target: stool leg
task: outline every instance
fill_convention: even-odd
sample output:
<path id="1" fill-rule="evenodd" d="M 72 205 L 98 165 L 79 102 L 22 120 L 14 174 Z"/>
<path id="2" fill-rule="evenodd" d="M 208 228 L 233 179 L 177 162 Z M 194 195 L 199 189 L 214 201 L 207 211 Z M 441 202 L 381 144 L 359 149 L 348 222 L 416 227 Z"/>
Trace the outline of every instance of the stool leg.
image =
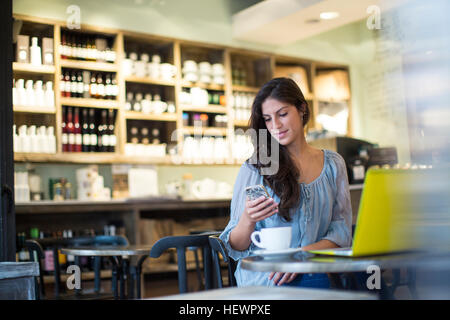
<path id="1" fill-rule="evenodd" d="M 117 278 L 118 272 L 117 267 L 118 269 L 117 264 L 115 257 L 110 257 L 110 258 L 112 262 L 112 289 L 114 297 L 114 299 L 118 300 L 118 298 Z"/>
<path id="2" fill-rule="evenodd" d="M 201 272 L 200 267 L 200 263 L 198 253 L 198 248 L 195 248 L 193 251 L 195 259 L 196 266 L 196 270 L 198 281 L 198 288 L 199 292 L 201 290 L 203 286 Z"/>
<path id="3" fill-rule="evenodd" d="M 136 278 L 136 267 L 130 265 L 129 270 L 129 280 L 128 295 L 128 299 L 134 299 L 134 293 L 135 289 L 134 289 Z"/>
<path id="4" fill-rule="evenodd" d="M 136 282 L 137 292 L 137 298 L 140 299 L 141 299 L 141 275 L 142 267 L 143 263 L 147 257 L 148 256 L 143 256 L 139 261 L 136 268 L 136 278 L 137 284 Z"/>
<path id="5" fill-rule="evenodd" d="M 125 281 L 124 277 L 125 277 L 124 271 L 124 267 L 121 258 L 117 258 L 119 259 L 118 268 L 119 279 L 120 285 L 119 284 L 120 295 L 120 299 L 124 299 L 125 297 Z"/>
<path id="6" fill-rule="evenodd" d="M 99 256 L 95 256 L 94 259 L 94 285 L 95 289 L 94 289 L 97 294 L 100 292 L 101 286 L 101 276 L 100 272 L 101 264 L 101 257 Z"/>

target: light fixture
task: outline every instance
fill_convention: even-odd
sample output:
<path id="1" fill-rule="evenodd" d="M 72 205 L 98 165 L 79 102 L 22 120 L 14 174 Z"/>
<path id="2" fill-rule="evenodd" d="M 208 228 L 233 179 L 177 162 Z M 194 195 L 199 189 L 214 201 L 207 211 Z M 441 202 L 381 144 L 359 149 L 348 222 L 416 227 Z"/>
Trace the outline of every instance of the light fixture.
<path id="1" fill-rule="evenodd" d="M 339 13 L 337 12 L 324 12 L 320 13 L 320 18 L 324 20 L 329 20 L 334 19 L 338 17 L 339 17 Z"/>

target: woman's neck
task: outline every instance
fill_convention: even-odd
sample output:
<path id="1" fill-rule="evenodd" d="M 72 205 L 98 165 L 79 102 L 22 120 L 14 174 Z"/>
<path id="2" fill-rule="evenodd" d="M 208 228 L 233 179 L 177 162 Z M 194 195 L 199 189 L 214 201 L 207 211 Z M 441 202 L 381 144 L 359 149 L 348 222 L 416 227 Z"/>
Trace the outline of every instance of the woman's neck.
<path id="1" fill-rule="evenodd" d="M 301 136 L 300 136 L 294 141 L 291 144 L 287 146 L 287 148 L 291 156 L 296 163 L 301 162 L 310 150 L 311 147 L 307 143 L 304 135 L 303 135 Z"/>

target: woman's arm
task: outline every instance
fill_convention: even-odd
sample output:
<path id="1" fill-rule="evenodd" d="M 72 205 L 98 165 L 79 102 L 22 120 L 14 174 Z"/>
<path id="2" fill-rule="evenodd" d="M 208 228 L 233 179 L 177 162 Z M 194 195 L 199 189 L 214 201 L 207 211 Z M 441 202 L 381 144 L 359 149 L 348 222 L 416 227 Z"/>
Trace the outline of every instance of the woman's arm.
<path id="1" fill-rule="evenodd" d="M 340 246 L 330 240 L 324 239 L 315 243 L 302 247 L 303 252 L 304 251 L 315 250 L 328 249 L 335 248 L 339 248 Z"/>

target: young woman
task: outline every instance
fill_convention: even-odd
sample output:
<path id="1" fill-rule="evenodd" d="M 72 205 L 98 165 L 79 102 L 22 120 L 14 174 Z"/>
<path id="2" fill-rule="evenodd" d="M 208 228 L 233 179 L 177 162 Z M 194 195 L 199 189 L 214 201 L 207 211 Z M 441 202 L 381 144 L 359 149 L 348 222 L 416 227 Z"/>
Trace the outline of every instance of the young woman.
<path id="1" fill-rule="evenodd" d="M 292 236 L 291 247 L 300 247 L 305 250 L 345 247 L 351 246 L 351 226 L 352 216 L 347 174 L 345 163 L 342 157 L 334 151 L 316 149 L 306 142 L 304 128 L 309 118 L 308 106 L 300 89 L 293 80 L 286 78 L 275 78 L 266 83 L 259 91 L 253 103 L 250 123 L 250 127 L 257 132 L 261 129 L 268 130 L 266 141 L 254 140 L 256 155 L 269 155 L 272 160 L 278 162 L 279 168 L 273 175 L 261 175 L 264 168 L 271 165 L 259 160 L 254 164 L 248 160 L 243 164 L 236 179 L 231 206 L 230 221 L 220 237 L 226 246 L 230 257 L 239 262 L 235 274 L 238 286 L 259 285 L 280 285 L 285 284 L 318 287 L 330 287 L 326 274 L 298 276 L 294 273 L 267 273 L 250 271 L 241 268 L 239 260 L 250 255 L 257 248 L 250 240 L 251 233 L 262 228 L 288 226 L 292 226 Z M 264 197 L 251 201 L 246 198 L 245 187 L 263 183 L 271 197 L 266 199 Z M 272 143 L 279 144 L 279 154 L 270 154 Z"/>

